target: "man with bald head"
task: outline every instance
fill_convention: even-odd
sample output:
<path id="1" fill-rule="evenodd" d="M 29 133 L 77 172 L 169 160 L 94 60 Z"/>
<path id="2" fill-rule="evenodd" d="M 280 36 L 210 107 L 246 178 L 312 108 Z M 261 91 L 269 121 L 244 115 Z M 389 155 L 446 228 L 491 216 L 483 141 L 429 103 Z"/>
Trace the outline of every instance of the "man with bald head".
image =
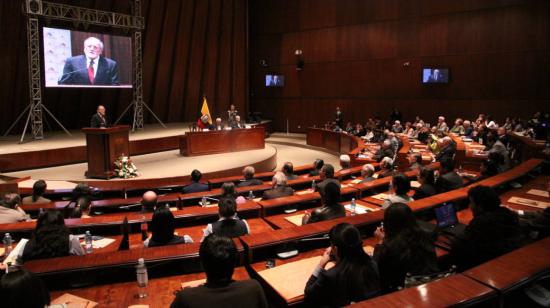
<path id="1" fill-rule="evenodd" d="M 106 128 L 110 126 L 109 120 L 108 119 L 106 115 L 106 110 L 104 106 L 100 104 L 97 108 L 97 112 L 92 116 L 90 123 L 90 127 L 95 128 Z"/>
<path id="2" fill-rule="evenodd" d="M 142 212 L 154 212 L 155 209 L 157 205 L 157 194 L 153 191 L 148 191 L 143 194 L 141 202 L 142 208 Z"/>
<path id="3" fill-rule="evenodd" d="M 63 73 L 58 82 L 59 85 L 86 85 L 90 86 L 97 85 L 119 85 L 117 62 L 111 59 L 102 56 L 104 46 L 102 41 L 95 37 L 88 37 L 83 43 L 84 54 L 78 56 L 66 58 Z"/>

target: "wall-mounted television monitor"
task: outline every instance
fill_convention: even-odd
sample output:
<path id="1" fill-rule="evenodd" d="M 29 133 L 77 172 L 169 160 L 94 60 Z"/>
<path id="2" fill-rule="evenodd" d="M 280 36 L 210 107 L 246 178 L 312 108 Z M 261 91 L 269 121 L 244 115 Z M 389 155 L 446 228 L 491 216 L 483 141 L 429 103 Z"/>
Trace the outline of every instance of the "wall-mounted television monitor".
<path id="1" fill-rule="evenodd" d="M 449 69 L 447 68 L 439 68 L 436 67 L 432 68 L 423 68 L 422 73 L 422 83 L 425 84 L 445 84 L 449 82 Z"/>
<path id="2" fill-rule="evenodd" d="M 132 42 L 130 37 L 96 33 L 76 31 L 65 29 L 43 27 L 43 40 L 45 87 L 97 87 L 106 88 L 110 87 L 123 88 L 132 88 Z"/>
<path id="3" fill-rule="evenodd" d="M 284 85 L 284 81 L 285 77 L 284 75 L 272 74 L 269 74 L 265 75 L 265 86 L 268 87 L 283 87 Z"/>

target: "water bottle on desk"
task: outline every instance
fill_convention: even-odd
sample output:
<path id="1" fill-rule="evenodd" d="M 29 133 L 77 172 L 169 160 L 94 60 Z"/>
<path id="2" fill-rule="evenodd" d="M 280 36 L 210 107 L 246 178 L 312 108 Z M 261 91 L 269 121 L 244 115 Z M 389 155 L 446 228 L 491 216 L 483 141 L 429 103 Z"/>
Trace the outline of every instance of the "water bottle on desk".
<path id="1" fill-rule="evenodd" d="M 85 232 L 85 248 L 86 254 L 91 254 L 93 251 L 93 239 L 91 234 L 89 230 Z"/>
<path id="2" fill-rule="evenodd" d="M 139 258 L 138 260 L 138 264 L 136 267 L 136 271 L 137 281 L 139 289 L 138 297 L 143 298 L 147 297 L 147 293 L 146 290 L 148 283 L 148 275 L 146 266 L 143 258 Z"/>
<path id="3" fill-rule="evenodd" d="M 201 200 L 201 206 L 204 207 L 207 205 L 207 200 L 205 196 L 203 196 Z"/>
<path id="4" fill-rule="evenodd" d="M 5 251 L 5 255 L 6 257 L 9 255 L 13 248 L 12 246 L 13 242 L 12 238 L 10 234 L 11 233 L 6 233 L 3 239 L 3 243 Z"/>
<path id="5" fill-rule="evenodd" d="M 252 200 L 256 197 L 255 196 L 251 190 L 250 190 L 248 195 L 248 199 L 251 200 Z"/>
<path id="6" fill-rule="evenodd" d="M 316 184 L 315 180 L 312 180 L 311 188 L 313 192 L 314 191 L 316 190 Z"/>
<path id="7" fill-rule="evenodd" d="M 350 205 L 351 214 L 353 217 L 356 213 L 356 202 L 355 198 L 352 198 Z"/>

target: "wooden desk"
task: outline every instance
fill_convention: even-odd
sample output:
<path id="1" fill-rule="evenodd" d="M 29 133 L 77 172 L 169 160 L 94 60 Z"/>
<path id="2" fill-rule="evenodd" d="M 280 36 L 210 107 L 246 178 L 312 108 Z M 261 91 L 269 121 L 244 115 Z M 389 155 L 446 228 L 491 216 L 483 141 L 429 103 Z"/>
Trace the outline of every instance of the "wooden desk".
<path id="1" fill-rule="evenodd" d="M 365 307 L 433 307 L 446 307 L 460 305 L 482 304 L 489 306 L 491 301 L 495 300 L 497 295 L 495 291 L 461 274 L 457 274 L 452 276 L 415 287 L 409 288 L 389 294 L 381 296 L 354 304 L 348 307 L 360 308 Z"/>
<path id="2" fill-rule="evenodd" d="M 318 128 L 308 128 L 307 130 L 306 143 L 313 146 L 325 148 L 331 152 L 350 155 L 352 167 L 361 164 L 356 162 L 356 155 L 364 146 L 364 141 L 360 138 L 346 133 L 336 132 Z"/>
<path id="3" fill-rule="evenodd" d="M 184 135 L 180 137 L 180 154 L 184 156 L 192 156 L 231 152 L 259 149 L 265 148 L 265 130 L 262 126 L 257 128 L 214 131 L 188 132 Z"/>

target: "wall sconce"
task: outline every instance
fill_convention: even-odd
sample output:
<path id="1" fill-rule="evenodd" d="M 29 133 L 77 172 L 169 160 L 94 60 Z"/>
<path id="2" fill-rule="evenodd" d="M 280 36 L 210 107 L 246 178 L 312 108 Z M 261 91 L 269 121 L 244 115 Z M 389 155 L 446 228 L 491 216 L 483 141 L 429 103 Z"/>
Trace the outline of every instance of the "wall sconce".
<path id="1" fill-rule="evenodd" d="M 301 71 L 303 68 L 305 63 L 303 57 L 302 53 L 303 53 L 301 49 L 297 49 L 296 51 L 295 49 L 296 63 L 296 69 L 297 71 Z"/>

